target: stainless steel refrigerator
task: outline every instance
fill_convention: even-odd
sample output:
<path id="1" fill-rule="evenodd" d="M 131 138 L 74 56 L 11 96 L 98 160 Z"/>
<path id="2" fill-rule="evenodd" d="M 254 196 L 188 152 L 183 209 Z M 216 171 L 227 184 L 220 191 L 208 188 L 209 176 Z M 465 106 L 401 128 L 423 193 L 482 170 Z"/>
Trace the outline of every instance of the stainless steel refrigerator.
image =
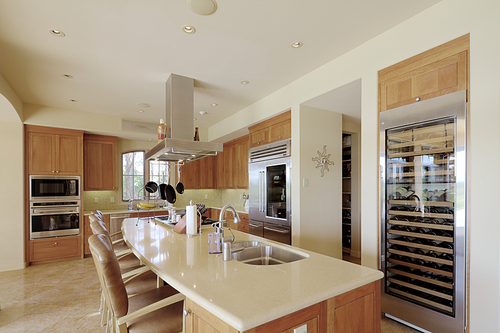
<path id="1" fill-rule="evenodd" d="M 381 267 L 385 275 L 382 291 L 382 311 L 388 316 L 431 332 L 464 332 L 466 327 L 466 224 L 467 182 L 466 121 L 467 107 L 465 90 L 383 112 L 380 117 L 381 222 Z"/>
<path id="2" fill-rule="evenodd" d="M 290 155 L 290 140 L 286 140 L 249 149 L 249 230 L 251 234 L 281 242 L 287 244 L 291 244 L 291 217 L 290 210 L 291 206 L 290 183 L 291 178 Z"/>

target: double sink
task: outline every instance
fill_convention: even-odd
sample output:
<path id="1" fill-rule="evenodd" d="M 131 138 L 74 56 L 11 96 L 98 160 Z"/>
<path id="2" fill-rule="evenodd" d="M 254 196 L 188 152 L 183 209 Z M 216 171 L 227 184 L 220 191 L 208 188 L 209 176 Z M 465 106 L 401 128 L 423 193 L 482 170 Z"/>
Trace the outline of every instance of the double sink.
<path id="1" fill-rule="evenodd" d="M 254 241 L 247 241 L 243 242 L 236 242 L 231 245 L 231 258 L 246 264 L 255 265 L 277 265 L 296 261 L 307 258 L 308 254 L 294 252 L 286 249 L 269 245 Z"/>

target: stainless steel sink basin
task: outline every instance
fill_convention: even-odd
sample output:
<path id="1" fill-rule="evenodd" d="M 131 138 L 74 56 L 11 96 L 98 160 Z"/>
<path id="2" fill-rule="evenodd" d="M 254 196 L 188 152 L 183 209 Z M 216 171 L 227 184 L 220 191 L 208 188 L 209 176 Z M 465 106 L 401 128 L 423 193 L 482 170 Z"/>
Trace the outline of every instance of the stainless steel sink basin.
<path id="1" fill-rule="evenodd" d="M 231 252 L 234 253 L 240 251 L 241 251 L 246 248 L 253 247 L 259 247 L 263 244 L 261 242 L 253 241 L 245 241 L 241 242 L 236 242 L 232 243 L 231 248 Z"/>
<path id="2" fill-rule="evenodd" d="M 275 265 L 287 263 L 307 258 L 309 255 L 302 254 L 271 246 L 255 246 L 253 247 L 248 247 L 238 252 L 232 254 L 232 258 L 243 263 L 254 265 Z"/>

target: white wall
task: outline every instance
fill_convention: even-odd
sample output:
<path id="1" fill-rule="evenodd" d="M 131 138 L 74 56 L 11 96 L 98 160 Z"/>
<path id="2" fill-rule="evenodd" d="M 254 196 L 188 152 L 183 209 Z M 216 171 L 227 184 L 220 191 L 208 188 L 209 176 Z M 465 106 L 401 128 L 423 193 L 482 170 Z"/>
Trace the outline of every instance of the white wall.
<path id="1" fill-rule="evenodd" d="M 342 259 L 342 221 L 341 217 L 342 211 L 341 207 L 342 195 L 342 115 L 334 112 L 301 105 L 300 110 L 300 142 L 294 139 L 291 145 L 299 145 L 300 155 L 300 168 L 295 168 L 296 155 L 292 155 L 292 174 L 298 173 L 299 182 L 295 181 L 291 192 L 300 191 L 300 201 L 296 202 L 292 201 L 293 208 L 300 204 L 300 216 L 292 208 L 292 230 L 293 234 L 292 245 L 296 245 L 296 241 L 300 242 L 300 247 L 337 258 Z M 311 160 L 322 154 L 325 144 L 327 153 L 331 155 L 329 159 L 335 165 L 328 165 L 329 171 L 325 170 L 322 177 L 317 162 Z M 303 180 L 307 181 L 307 187 L 303 187 Z"/>
<path id="2" fill-rule="evenodd" d="M 0 216 L 0 271 L 4 271 L 25 268 L 24 251 L 24 171 L 23 167 L 24 163 L 23 155 L 24 151 L 24 129 L 20 116 L 23 112 L 21 101 L 4 79 L 0 75 L 0 179 L 1 188 L 0 195 L 0 211 L 2 212 Z M 17 105 L 16 110 L 13 105 Z"/>

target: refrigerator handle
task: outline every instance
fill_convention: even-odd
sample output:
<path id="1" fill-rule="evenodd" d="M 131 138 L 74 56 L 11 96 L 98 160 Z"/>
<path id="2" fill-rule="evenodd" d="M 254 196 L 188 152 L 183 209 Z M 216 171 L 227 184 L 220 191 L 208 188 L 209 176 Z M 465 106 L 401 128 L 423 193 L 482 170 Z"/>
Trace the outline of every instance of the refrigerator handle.
<path id="1" fill-rule="evenodd" d="M 265 177 L 265 173 L 266 172 L 262 171 L 260 173 L 260 182 L 259 186 L 260 200 L 260 212 L 264 212 L 265 210 L 264 205 L 265 207 Z"/>

